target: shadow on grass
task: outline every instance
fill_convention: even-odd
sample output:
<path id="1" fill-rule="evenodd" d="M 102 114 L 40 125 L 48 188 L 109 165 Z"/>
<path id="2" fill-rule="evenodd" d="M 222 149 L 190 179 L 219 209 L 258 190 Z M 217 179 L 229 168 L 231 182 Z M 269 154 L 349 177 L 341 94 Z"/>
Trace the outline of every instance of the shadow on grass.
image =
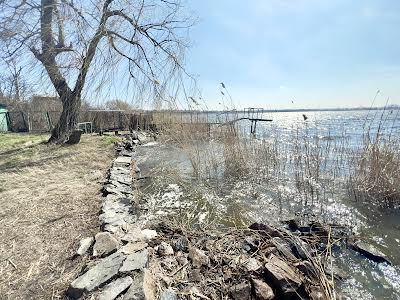
<path id="1" fill-rule="evenodd" d="M 36 147 L 37 146 L 42 145 L 47 143 L 47 141 L 42 141 L 40 142 L 31 144 L 31 145 L 19 147 L 0 152 L 0 156 L 12 155 L 13 154 L 23 151 L 27 149 Z"/>
<path id="2" fill-rule="evenodd" d="M 65 158 L 70 157 L 74 155 L 74 153 L 66 152 L 68 153 L 61 153 L 57 155 L 43 157 L 36 160 L 30 160 L 25 157 L 24 158 L 14 157 L 9 158 L 9 160 L 4 163 L 0 164 L 0 172 L 4 172 L 5 173 L 15 171 L 15 169 L 18 169 L 30 167 L 35 167 L 40 166 Z"/>

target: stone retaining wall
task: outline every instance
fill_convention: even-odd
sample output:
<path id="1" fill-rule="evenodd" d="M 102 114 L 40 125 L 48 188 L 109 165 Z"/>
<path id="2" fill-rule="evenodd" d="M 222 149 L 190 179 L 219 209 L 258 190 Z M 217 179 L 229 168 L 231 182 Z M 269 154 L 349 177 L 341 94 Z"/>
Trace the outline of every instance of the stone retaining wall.
<path id="1" fill-rule="evenodd" d="M 124 300 L 145 299 L 146 289 L 144 285 L 148 263 L 148 257 L 147 242 L 158 234 L 153 230 L 143 229 L 145 212 L 136 201 L 133 186 L 135 175 L 140 172 L 134 161 L 135 145 L 148 138 L 144 135 L 130 134 L 124 136 L 116 148 L 118 155 L 110 168 L 107 180 L 103 187 L 103 196 L 102 209 L 99 218 L 102 230 L 94 237 L 89 237 L 81 240 L 76 254 L 82 256 L 87 255 L 93 259 L 93 264 L 85 269 L 70 285 L 67 291 L 67 296 L 71 299 L 77 299 L 90 295 L 102 300 L 122 299 Z"/>

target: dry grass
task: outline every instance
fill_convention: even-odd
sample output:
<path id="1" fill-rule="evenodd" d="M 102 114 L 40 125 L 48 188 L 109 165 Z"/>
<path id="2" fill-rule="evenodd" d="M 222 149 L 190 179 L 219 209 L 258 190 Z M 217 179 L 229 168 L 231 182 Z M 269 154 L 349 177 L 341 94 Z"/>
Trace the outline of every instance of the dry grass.
<path id="1" fill-rule="evenodd" d="M 84 263 L 81 258 L 71 260 L 80 238 L 92 235 L 98 230 L 98 212 L 100 208 L 100 185 L 113 156 L 113 137 L 83 136 L 81 144 L 67 147 L 49 146 L 43 144 L 10 151 L 10 144 L 7 151 L 0 150 L 0 299 L 61 299 L 68 283 L 77 275 Z"/>
<path id="2" fill-rule="evenodd" d="M 398 143 L 391 143 L 386 141 L 382 142 L 378 141 L 373 143 L 366 143 L 363 149 L 357 157 L 354 166 L 353 177 L 350 178 L 349 185 L 357 199 L 374 203 L 382 206 L 391 208 L 396 207 L 400 204 L 400 159 Z"/>

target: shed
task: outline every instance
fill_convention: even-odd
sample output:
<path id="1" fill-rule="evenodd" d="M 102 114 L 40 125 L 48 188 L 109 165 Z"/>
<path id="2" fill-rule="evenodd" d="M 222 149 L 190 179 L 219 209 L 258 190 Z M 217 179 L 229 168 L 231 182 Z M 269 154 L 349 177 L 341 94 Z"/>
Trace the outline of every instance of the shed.
<path id="1" fill-rule="evenodd" d="M 4 132 L 9 131 L 9 120 L 8 111 L 6 106 L 2 104 L 0 104 L 0 132 Z"/>

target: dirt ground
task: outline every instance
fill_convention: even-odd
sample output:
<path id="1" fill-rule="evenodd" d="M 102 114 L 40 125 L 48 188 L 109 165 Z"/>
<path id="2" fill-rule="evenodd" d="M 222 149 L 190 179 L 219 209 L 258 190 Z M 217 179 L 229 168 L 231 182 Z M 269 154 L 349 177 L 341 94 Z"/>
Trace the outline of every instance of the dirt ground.
<path id="1" fill-rule="evenodd" d="M 47 138 L 46 136 L 18 135 L 7 135 L 1 134 L 0 141 L 0 299 L 63 299 L 65 289 L 84 265 L 81 258 L 71 259 L 81 238 L 95 234 L 98 230 L 98 212 L 100 208 L 100 193 L 101 183 L 113 158 L 113 146 L 116 136 L 83 136 L 81 143 L 73 146 L 49 146 L 37 143 Z"/>

